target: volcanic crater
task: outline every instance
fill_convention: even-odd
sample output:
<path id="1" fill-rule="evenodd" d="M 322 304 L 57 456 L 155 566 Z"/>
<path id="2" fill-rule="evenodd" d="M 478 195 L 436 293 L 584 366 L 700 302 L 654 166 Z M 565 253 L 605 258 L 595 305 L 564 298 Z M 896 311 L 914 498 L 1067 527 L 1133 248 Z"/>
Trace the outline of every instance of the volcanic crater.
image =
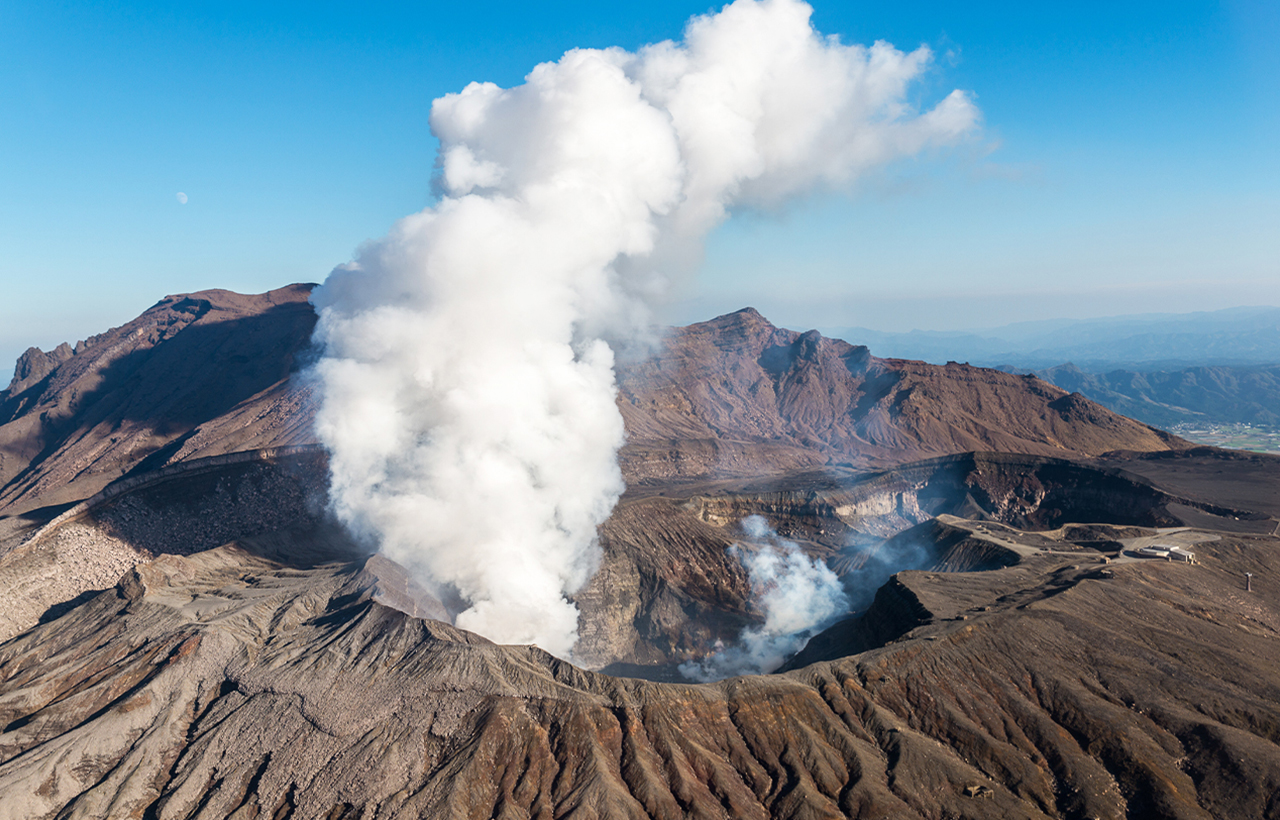
<path id="1" fill-rule="evenodd" d="M 629 434 L 620 458 L 629 489 L 600 530 L 601 568 L 573 597 L 582 615 L 573 664 L 530 646 L 500 646 L 448 623 L 455 602 L 437 600 L 400 567 L 349 537 L 325 513 L 326 455 L 309 433 L 315 400 L 304 369 L 314 316 L 303 284 L 256 296 L 214 291 L 167 297 L 133 322 L 76 345 L 24 354 L 0 408 L 0 797 L 6 817 L 580 817 L 1210 818 L 1280 816 L 1280 611 L 1277 594 L 1280 458 L 1200 448 L 1036 379 L 973 367 L 876 358 L 863 346 L 777 328 L 750 309 L 670 332 L 659 354 L 620 367 L 618 404 Z M 679 664 L 704 657 L 762 620 L 746 569 L 730 550 L 753 515 L 840 576 L 850 609 L 776 672 L 698 684 L 680 679 Z M 1194 551 L 1197 563 L 1138 558 L 1136 550 L 1157 543 Z"/>

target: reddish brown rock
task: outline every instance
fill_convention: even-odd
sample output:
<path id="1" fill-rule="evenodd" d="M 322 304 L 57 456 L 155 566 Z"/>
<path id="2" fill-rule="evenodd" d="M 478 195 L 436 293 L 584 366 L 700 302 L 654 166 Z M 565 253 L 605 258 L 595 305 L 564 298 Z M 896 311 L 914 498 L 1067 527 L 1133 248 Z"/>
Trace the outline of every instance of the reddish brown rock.
<path id="1" fill-rule="evenodd" d="M 1076 394 L 1070 394 L 1039 379 L 953 363 L 944 366 L 874 357 L 866 348 L 823 337 L 815 331 L 800 333 L 775 327 L 750 308 L 709 321 L 673 330 L 657 358 L 620 368 L 620 403 L 630 438 L 621 456 L 630 481 L 659 482 L 679 479 L 789 473 L 823 466 L 884 467 L 952 453 L 988 451 L 1079 458 L 1119 450 L 1142 452 L 1175 450 L 1190 446 L 1179 438 L 1114 413 Z"/>
<path id="2" fill-rule="evenodd" d="M 901 572 L 881 587 L 865 612 L 822 633 L 788 673 L 696 685 L 661 684 L 588 672 L 531 647 L 502 647 L 437 620 L 448 613 L 397 566 L 360 552 L 320 516 L 325 459 L 309 442 L 310 395 L 293 373 L 314 321 L 303 285 L 249 298 L 217 291 L 166 299 L 134 322 L 66 352 L 28 356 L 23 378 L 0 396 L 0 594 L 14 604 L 0 614 L 0 814 L 9 817 L 998 818 L 1271 817 L 1280 785 L 1280 622 L 1276 522 L 1280 461 L 1183 450 L 1185 443 L 1034 380 L 981 369 L 884 360 L 840 341 L 775 328 L 751 310 L 675 331 L 663 355 L 622 369 L 620 404 L 631 438 L 623 457 L 632 488 L 601 533 L 606 558 L 596 580 L 580 593 L 584 659 L 652 668 L 697 655 L 758 619 L 743 569 L 726 552 L 744 515 L 761 514 L 810 554 L 827 558 L 843 574 L 861 572 L 875 551 L 918 540 L 933 550 L 924 570 Z M 1125 558 L 1123 548 L 1169 536 L 1195 545 L 1199 566 Z"/>
<path id="3" fill-rule="evenodd" d="M 1275 538 L 1235 535 L 1199 545 L 1201 566 L 1136 562 L 1110 567 L 1076 556 L 1042 556 L 986 573 L 903 573 L 875 616 L 898 629 L 890 643 L 783 675 L 738 678 L 711 685 L 656 684 L 583 672 L 532 647 L 501 647 L 438 622 L 415 618 L 377 602 L 378 570 L 294 540 L 251 539 L 187 557 L 168 556 L 129 572 L 119 585 L 0 646 L 0 795 L 7 817 L 150 817 L 987 818 L 1269 817 L 1280 782 L 1280 643 L 1274 584 L 1246 595 L 1237 578 L 1247 568 L 1260 579 L 1280 577 Z"/>
<path id="4" fill-rule="evenodd" d="M 981 450 L 1072 457 L 1092 456 L 1115 450 L 1142 452 L 1177 450 L 1187 443 L 1036 379 L 980 368 L 877 359 L 864 348 L 820 336 L 776 328 L 751 308 L 673 331 L 655 357 L 619 366 L 619 403 L 630 438 L 620 457 L 629 484 L 784 474 L 834 465 L 862 468 L 893 466 L 932 456 Z M 312 442 L 313 386 L 297 375 L 316 318 L 307 300 L 310 285 L 293 285 L 262 295 L 241 295 L 222 290 L 167 297 L 133 322 L 88 340 L 67 358 L 64 351 L 23 357 L 28 376 L 0 395 L 0 511 L 13 512 L 87 497 L 123 474 L 223 453 Z"/>
<path id="5" fill-rule="evenodd" d="M 185 447 L 194 454 L 207 455 L 295 443 L 310 438 L 305 395 L 285 395 L 284 387 L 310 337 L 316 316 L 307 301 L 310 285 L 293 285 L 263 294 L 245 295 L 219 290 L 166 297 L 135 320 L 78 344 L 73 356 L 64 345 L 42 363 L 26 353 L 27 375 L 0 394 L 0 509 L 8 512 L 85 498 L 130 471 L 164 464 Z"/>

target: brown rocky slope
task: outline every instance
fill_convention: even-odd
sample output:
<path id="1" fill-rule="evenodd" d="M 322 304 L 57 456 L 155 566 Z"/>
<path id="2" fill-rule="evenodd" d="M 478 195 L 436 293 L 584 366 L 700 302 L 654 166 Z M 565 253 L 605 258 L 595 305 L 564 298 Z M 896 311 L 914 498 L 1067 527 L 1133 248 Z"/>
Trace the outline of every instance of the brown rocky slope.
<path id="1" fill-rule="evenodd" d="M 751 308 L 707 322 L 672 330 L 655 356 L 619 367 L 620 405 L 630 438 L 621 458 L 628 483 L 633 486 L 691 479 L 779 474 L 826 466 L 885 467 L 939 455 L 980 450 L 1072 457 L 1091 456 L 1114 450 L 1162 451 L 1184 447 L 1187 443 L 1036 379 L 966 366 L 876 359 L 865 349 L 837 340 L 775 328 Z M 32 348 L 19 362 L 12 385 L 0 394 L 0 515 L 86 498 L 120 476 L 204 456 L 311 442 L 312 387 L 299 371 L 316 317 L 307 300 L 311 285 L 293 285 L 256 296 L 213 291 L 166 297 L 131 323 L 48 354 Z"/>
<path id="2" fill-rule="evenodd" d="M 311 441 L 306 385 L 290 377 L 309 341 L 316 317 L 307 300 L 311 285 L 293 285 L 266 293 L 249 296 L 218 290 L 166 297 L 130 323 L 47 355 L 33 348 L 19 361 L 12 384 L 0 394 L 0 512 L 67 502 L 90 496 L 125 473 L 185 458 Z"/>
<path id="3" fill-rule="evenodd" d="M 1273 579 L 1280 569 L 1273 488 L 1280 485 L 1280 459 L 1249 460 L 1247 483 L 1229 481 L 1237 457 L 1198 450 L 1036 381 L 972 368 L 879 360 L 844 342 L 776 329 L 750 310 L 673 332 L 665 354 L 622 370 L 620 404 L 632 437 L 624 456 L 633 487 L 601 533 L 605 564 L 580 596 L 584 659 L 655 666 L 698 655 L 758 620 L 743 569 L 726 553 L 744 516 L 758 514 L 849 578 L 864 576 L 871 557 L 909 541 L 931 549 L 923 569 L 889 577 L 863 614 L 819 636 L 790 672 L 703 685 L 661 684 L 588 672 L 528 647 L 502 647 L 433 619 L 445 614 L 390 562 L 361 555 L 322 518 L 323 454 L 307 444 L 308 393 L 293 371 L 313 319 L 302 287 L 251 298 L 215 291 L 164 300 L 132 325 L 71 353 L 33 354 L 5 395 L 0 440 L 10 458 L 0 525 L 0 594 L 31 605 L 0 612 L 0 816 L 11 817 L 600 817 L 1206 818 L 1280 816 L 1280 617 Z M 1201 566 L 1132 560 L 1124 550 L 1170 537 L 1195 546 Z M 236 358 L 258 348 L 275 359 L 240 374 Z"/>
<path id="4" fill-rule="evenodd" d="M 1229 536 L 1197 546 L 1203 566 L 1132 562 L 1110 568 L 1086 554 L 1032 556 L 1007 569 L 976 573 L 897 575 L 869 613 L 897 633 L 890 643 L 783 675 L 737 678 L 710 685 L 655 684 L 588 673 L 529 647 L 502 647 L 438 622 L 411 617 L 378 601 L 379 567 L 296 531 L 246 540 L 188 557 L 166 557 L 128 572 L 119 584 L 0 646 L 0 794 L 7 817 L 306 818 L 1137 818 L 1275 817 L 1280 808 L 1280 615 L 1273 580 L 1242 591 L 1242 570 L 1270 580 L 1280 574 L 1275 538 Z"/>
<path id="5" fill-rule="evenodd" d="M 1143 527 L 1199 526 L 1245 533 L 1270 534 L 1278 524 L 1272 516 L 1226 505 L 1223 499 L 1195 500 L 1172 494 L 1125 472 L 1040 457 L 1002 454 L 971 454 L 924 461 L 875 474 L 813 474 L 708 485 L 681 485 L 658 494 L 626 496 L 600 531 L 603 561 L 594 578 L 574 596 L 581 612 L 578 663 L 662 680 L 675 676 L 674 665 L 706 655 L 719 642 L 733 643 L 742 629 L 760 620 L 744 568 L 727 549 L 735 543 L 753 544 L 739 526 L 746 516 L 759 515 L 811 556 L 825 561 L 845 580 L 854 610 L 861 609 L 892 572 L 916 566 L 948 565 L 932 547 L 915 551 L 913 560 L 867 561 L 893 549 L 898 533 L 947 514 L 1037 530 L 1050 530 L 1075 521 L 1104 521 Z M 0 544 L 0 598 L 10 602 L 0 610 L 0 641 L 31 627 L 48 611 L 60 611 L 81 597 L 110 586 L 131 567 L 167 554 L 186 555 L 236 539 L 286 529 L 326 527 L 322 503 L 326 470 L 322 451 L 298 446 L 185 461 L 123 480 L 36 529 Z"/>
<path id="6" fill-rule="evenodd" d="M 990 451 L 1079 458 L 1121 449 L 1141 452 L 1178 450 L 1188 445 L 1179 438 L 1114 413 L 1076 394 L 1070 394 L 1038 379 L 953 363 L 943 366 L 873 357 L 867 349 L 812 332 L 800 333 L 775 327 L 751 308 L 670 332 L 658 356 L 619 368 L 620 405 L 630 438 L 621 456 L 630 484 L 695 478 L 782 473 L 827 466 L 884 467 L 952 453 Z"/>

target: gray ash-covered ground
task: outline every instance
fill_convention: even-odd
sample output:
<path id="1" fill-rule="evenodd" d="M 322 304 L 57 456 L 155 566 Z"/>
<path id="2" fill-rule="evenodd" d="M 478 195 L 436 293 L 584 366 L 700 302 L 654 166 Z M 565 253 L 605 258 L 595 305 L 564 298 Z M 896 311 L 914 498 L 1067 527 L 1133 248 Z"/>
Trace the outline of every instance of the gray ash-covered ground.
<path id="1" fill-rule="evenodd" d="M 305 450 L 279 458 L 224 456 L 130 479 L 128 483 L 139 485 L 127 492 L 89 501 L 66 510 L 51 521 L 18 530 L 0 544 L 0 594 L 8 602 L 0 616 L 0 638 L 6 638 L 36 622 L 51 607 L 61 607 L 90 591 L 112 587 L 132 566 L 165 554 L 189 554 L 209 549 L 236 539 L 283 530 L 318 527 L 325 519 L 324 508 L 326 471 L 322 452 Z"/>

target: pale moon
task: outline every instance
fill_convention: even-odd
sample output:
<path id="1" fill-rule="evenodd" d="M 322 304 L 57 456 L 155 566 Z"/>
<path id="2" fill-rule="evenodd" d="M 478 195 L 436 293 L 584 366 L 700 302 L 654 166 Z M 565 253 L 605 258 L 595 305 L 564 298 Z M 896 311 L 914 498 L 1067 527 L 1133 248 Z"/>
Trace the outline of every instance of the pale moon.
<path id="1" fill-rule="evenodd" d="M 187 204 L 188 200 L 188 196 L 182 192 L 178 192 L 176 195 L 177 201 L 181 204 Z"/>

